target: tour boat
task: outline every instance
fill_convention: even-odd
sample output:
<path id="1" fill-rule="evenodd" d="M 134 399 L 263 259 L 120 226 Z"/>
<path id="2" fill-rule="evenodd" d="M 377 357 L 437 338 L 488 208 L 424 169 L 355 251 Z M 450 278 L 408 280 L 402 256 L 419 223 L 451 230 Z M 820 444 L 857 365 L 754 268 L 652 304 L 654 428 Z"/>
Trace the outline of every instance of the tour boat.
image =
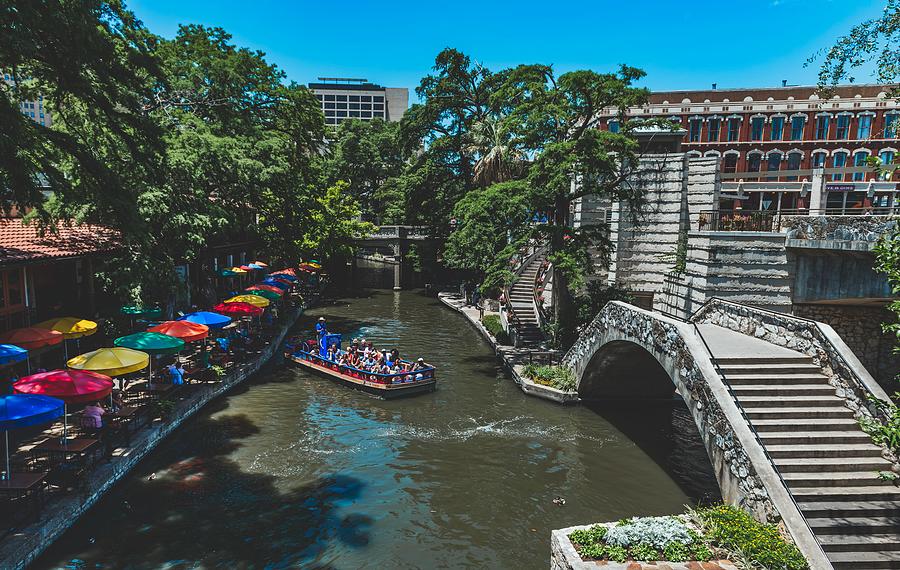
<path id="1" fill-rule="evenodd" d="M 341 346 L 341 334 L 327 334 L 323 344 L 313 340 L 302 340 L 297 337 L 290 338 L 285 344 L 285 358 L 301 366 L 346 386 L 383 399 L 391 399 L 415 395 L 434 391 L 436 387 L 435 367 L 428 365 L 423 369 L 392 374 L 382 374 L 361 370 L 327 359 L 321 346 Z M 400 359 L 400 362 L 412 366 L 414 363 Z"/>

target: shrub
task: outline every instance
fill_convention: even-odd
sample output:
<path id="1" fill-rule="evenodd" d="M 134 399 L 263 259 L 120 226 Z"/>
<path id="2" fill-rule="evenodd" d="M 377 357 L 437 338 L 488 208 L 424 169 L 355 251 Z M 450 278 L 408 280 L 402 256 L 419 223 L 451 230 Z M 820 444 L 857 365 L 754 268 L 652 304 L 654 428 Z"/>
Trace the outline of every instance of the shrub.
<path id="1" fill-rule="evenodd" d="M 482 317 L 481 321 L 486 330 L 501 344 L 509 344 L 509 335 L 503 328 L 499 315 L 494 314 L 490 314 Z"/>
<path id="2" fill-rule="evenodd" d="M 693 539 L 688 528 L 684 522 L 676 517 L 667 516 L 665 517 L 638 517 L 610 529 L 606 535 L 606 543 L 627 547 L 635 546 L 642 543 L 647 544 L 658 550 L 663 550 L 671 543 L 676 542 L 686 546 L 692 543 Z"/>
<path id="3" fill-rule="evenodd" d="M 607 555 L 610 560 L 616 562 L 625 562 L 628 557 L 628 552 L 626 548 L 620 546 L 608 545 L 606 548 Z"/>
<path id="4" fill-rule="evenodd" d="M 666 561 L 677 562 L 683 562 L 691 560 L 691 554 L 688 546 L 678 542 L 671 542 L 663 548 L 663 554 Z M 708 560 L 708 555 L 707 558 L 697 558 L 697 560 Z"/>
<path id="5" fill-rule="evenodd" d="M 607 555 L 607 547 L 602 543 L 591 544 L 582 546 L 579 543 L 578 553 L 583 557 L 597 559 L 604 559 Z"/>
<path id="6" fill-rule="evenodd" d="M 629 549 L 632 558 L 637 561 L 655 561 L 659 559 L 659 550 L 651 545 L 646 543 L 641 543 Z"/>
<path id="7" fill-rule="evenodd" d="M 759 523 L 743 510 L 727 505 L 719 505 L 696 510 L 696 515 L 703 525 L 706 536 L 713 545 L 736 552 L 766 568 L 774 568 L 786 570 L 806 570 L 809 566 L 800 551 L 782 537 L 775 525 Z"/>
<path id="8" fill-rule="evenodd" d="M 589 529 L 575 530 L 569 536 L 570 540 L 574 543 L 581 545 L 589 545 L 603 542 L 608 529 L 601 525 L 592 525 Z"/>
<path id="9" fill-rule="evenodd" d="M 523 370 L 523 375 L 536 383 L 567 391 L 574 391 L 577 386 L 577 381 L 575 376 L 571 369 L 563 366 L 550 366 L 531 363 L 525 366 Z"/>
<path id="10" fill-rule="evenodd" d="M 885 446 L 895 452 L 900 451 L 900 408 L 893 404 L 888 402 L 884 402 L 876 398 L 870 398 L 870 402 L 877 406 L 886 419 L 884 422 L 874 419 L 861 418 L 859 421 L 861 427 L 872 439 L 876 444 Z M 896 392 L 894 398 L 897 399 L 898 395 Z"/>

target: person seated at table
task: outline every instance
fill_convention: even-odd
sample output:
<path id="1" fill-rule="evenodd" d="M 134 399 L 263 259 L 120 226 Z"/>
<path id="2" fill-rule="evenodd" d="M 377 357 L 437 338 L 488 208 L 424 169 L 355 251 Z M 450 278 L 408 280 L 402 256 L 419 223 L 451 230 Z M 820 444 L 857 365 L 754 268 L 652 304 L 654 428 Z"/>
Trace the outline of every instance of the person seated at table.
<path id="1" fill-rule="evenodd" d="M 107 413 L 100 401 L 99 401 L 86 405 L 82 413 L 82 426 L 89 429 L 100 430 L 105 426 L 101 417 Z"/>
<path id="2" fill-rule="evenodd" d="M 126 406 L 121 391 L 115 388 L 112 392 L 110 411 L 116 413 L 120 410 Z"/>
<path id="3" fill-rule="evenodd" d="M 169 371 L 171 376 L 172 384 L 175 385 L 184 385 L 184 378 L 185 370 L 180 363 L 176 362 L 169 367 Z"/>

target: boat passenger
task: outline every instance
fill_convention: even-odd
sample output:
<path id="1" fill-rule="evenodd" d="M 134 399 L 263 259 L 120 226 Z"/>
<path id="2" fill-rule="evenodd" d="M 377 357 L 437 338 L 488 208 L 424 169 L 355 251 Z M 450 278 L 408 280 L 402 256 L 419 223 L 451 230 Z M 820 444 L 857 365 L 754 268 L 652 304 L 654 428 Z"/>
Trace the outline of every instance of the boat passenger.
<path id="1" fill-rule="evenodd" d="M 331 344 L 326 353 L 326 359 L 332 361 L 336 361 L 338 356 L 338 350 L 336 344 Z"/>
<path id="2" fill-rule="evenodd" d="M 424 378 L 424 374 L 421 371 L 425 369 L 426 367 L 424 359 L 420 357 L 413 366 L 412 369 L 413 372 L 417 372 L 415 375 L 415 380 L 421 380 Z"/>

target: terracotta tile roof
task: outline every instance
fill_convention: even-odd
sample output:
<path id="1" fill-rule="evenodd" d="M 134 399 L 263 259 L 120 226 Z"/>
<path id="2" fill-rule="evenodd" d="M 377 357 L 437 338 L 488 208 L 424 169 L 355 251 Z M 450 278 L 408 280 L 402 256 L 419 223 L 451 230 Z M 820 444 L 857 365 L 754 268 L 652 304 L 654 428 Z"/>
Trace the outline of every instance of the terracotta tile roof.
<path id="1" fill-rule="evenodd" d="M 48 232 L 41 236 L 36 224 L 25 225 L 20 218 L 0 219 L 0 265 L 4 265 L 48 259 L 73 257 L 113 250 L 119 246 L 118 232 L 102 226 L 86 225 L 60 225 L 56 233 Z"/>

